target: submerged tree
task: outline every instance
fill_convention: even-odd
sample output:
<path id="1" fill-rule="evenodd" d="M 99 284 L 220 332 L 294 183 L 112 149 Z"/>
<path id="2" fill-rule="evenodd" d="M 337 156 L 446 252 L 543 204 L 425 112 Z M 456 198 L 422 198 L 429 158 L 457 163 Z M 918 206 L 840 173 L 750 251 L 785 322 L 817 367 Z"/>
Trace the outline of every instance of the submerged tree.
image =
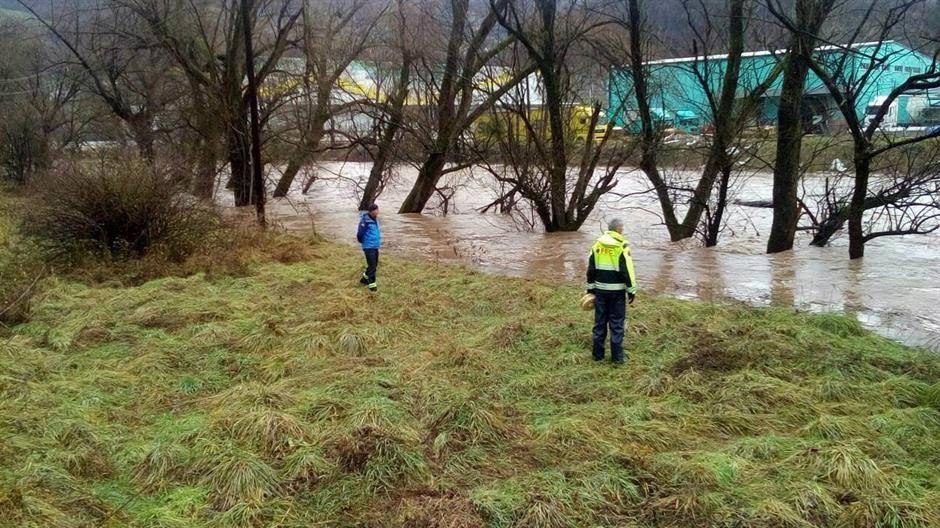
<path id="1" fill-rule="evenodd" d="M 921 144 L 900 147 L 878 158 L 871 168 L 873 177 L 869 180 L 869 189 L 863 203 L 863 243 L 885 236 L 891 236 L 932 233 L 940 229 L 940 147 L 933 140 Z M 849 170 L 826 178 L 822 194 L 804 199 L 807 208 L 812 206 L 815 198 L 816 213 L 806 213 L 812 224 L 806 228 L 814 232 L 812 244 L 818 246 L 827 245 L 833 237 L 843 229 L 849 218 L 854 185 L 854 171 Z"/>
<path id="2" fill-rule="evenodd" d="M 773 221 L 767 247 L 768 254 L 792 249 L 796 230 L 801 211 L 798 201 L 798 192 L 801 173 L 801 151 L 804 133 L 803 116 L 803 101 L 806 81 L 813 55 L 823 26 L 833 9 L 836 0 L 796 0 L 794 6 L 795 16 L 791 16 L 778 0 L 767 0 L 767 7 L 773 15 L 784 23 L 791 35 L 785 63 L 777 116 L 777 153 L 774 164 L 773 211 Z"/>
<path id="3" fill-rule="evenodd" d="M 300 50 L 302 55 L 302 67 L 291 75 L 298 88 L 287 104 L 291 111 L 292 130 L 296 137 L 286 140 L 290 146 L 286 166 L 274 191 L 274 197 L 286 196 L 298 172 L 315 158 L 331 119 L 361 104 L 367 95 L 343 90 L 341 83 L 353 61 L 360 58 L 369 44 L 382 11 L 375 12 L 374 3 L 367 0 L 303 0 L 302 35 Z M 351 97 L 336 97 L 339 95 L 351 95 Z"/>
<path id="4" fill-rule="evenodd" d="M 438 56 L 435 52 L 438 47 L 430 38 L 415 59 L 414 85 L 417 97 L 424 110 L 409 126 L 409 134 L 420 146 L 417 180 L 399 209 L 400 213 L 421 213 L 436 191 L 439 182 L 444 175 L 464 167 L 460 165 L 447 167 L 460 141 L 475 120 L 482 115 L 505 93 L 527 76 L 532 70 L 531 65 L 521 68 L 499 82 L 499 86 L 489 93 L 481 92 L 478 82 L 484 69 L 512 43 L 512 37 L 494 39 L 491 34 L 497 25 L 497 12 L 505 9 L 509 0 L 499 0 L 485 5 L 481 13 L 472 12 L 470 0 L 450 0 L 447 4 L 446 33 L 439 34 L 433 24 L 426 26 L 427 37 L 446 41 L 444 56 Z M 436 20 L 430 11 L 438 7 L 435 2 L 426 2 L 424 14 L 428 22 Z"/>
<path id="5" fill-rule="evenodd" d="M 940 48 L 929 57 L 895 45 L 887 39 L 906 18 L 918 2 L 906 1 L 888 2 L 869 0 L 869 4 L 857 24 L 850 28 L 844 53 L 810 56 L 809 66 L 828 90 L 847 126 L 853 145 L 853 176 L 850 200 L 827 198 L 833 205 L 819 224 L 813 244 L 822 246 L 847 221 L 849 225 L 849 255 L 854 259 L 864 256 L 865 243 L 874 238 L 894 234 L 913 234 L 933 231 L 932 216 L 923 212 L 935 208 L 936 202 L 924 201 L 936 188 L 934 144 L 922 150 L 923 167 L 891 155 L 896 149 L 907 149 L 924 142 L 940 137 L 940 128 L 924 128 L 911 135 L 898 135 L 882 128 L 888 114 L 901 103 L 901 97 L 929 98 L 930 91 L 940 89 Z M 918 71 L 897 85 L 885 96 L 863 108 L 861 102 L 868 99 L 883 75 L 899 61 L 912 61 L 919 64 Z M 865 212 L 877 212 L 884 219 L 887 211 L 902 211 L 910 208 L 909 222 L 891 221 L 888 226 L 875 226 L 865 231 Z M 876 36 L 875 45 L 857 46 L 854 40 L 867 32 Z M 880 167 L 892 175 L 888 178 L 878 178 L 873 175 Z M 890 162 L 879 167 L 878 160 L 887 157 Z M 898 171 L 907 166 L 910 172 L 906 175 Z"/>
<path id="6" fill-rule="evenodd" d="M 590 12 L 579 8 L 578 3 L 536 0 L 530 4 L 509 2 L 505 11 L 493 7 L 501 26 L 513 36 L 535 67 L 534 78 L 521 84 L 494 107 L 495 135 L 500 137 L 509 170 L 500 178 L 532 205 L 546 231 L 573 231 L 579 229 L 602 196 L 614 188 L 617 172 L 626 159 L 625 144 L 611 141 L 613 122 L 608 123 L 598 139 L 594 136 L 602 117 L 600 100 L 583 105 L 571 59 L 576 47 L 584 44 L 585 37 L 602 23 Z M 599 165 L 604 153 L 606 165 L 602 169 Z"/>
<path id="7" fill-rule="evenodd" d="M 653 85 L 648 43 L 643 38 L 648 31 L 645 7 L 640 0 L 625 0 L 625 12 L 613 14 L 613 19 L 627 34 L 627 64 L 619 64 L 619 92 L 613 94 L 618 100 L 631 101 L 626 126 L 639 126 L 640 167 L 653 187 L 661 207 L 664 222 L 673 241 L 692 237 L 701 230 L 707 245 L 716 245 L 728 199 L 728 191 L 736 160 L 735 151 L 744 130 L 756 117 L 761 97 L 779 76 L 782 66 L 777 64 L 766 71 L 743 67 L 746 31 L 755 5 L 744 0 L 728 0 L 726 5 L 727 21 L 726 30 L 704 6 L 694 7 L 684 1 L 691 36 L 693 57 L 687 64 L 668 65 L 675 76 L 687 75 L 696 80 L 695 88 L 705 95 L 705 104 L 700 109 L 710 131 L 705 137 L 707 144 L 702 172 L 693 182 L 674 177 L 661 166 L 660 158 L 664 150 L 663 136 L 666 126 L 654 110 L 660 88 Z M 716 58 L 710 53 L 725 50 Z M 617 66 L 617 58 L 611 55 L 611 61 Z M 679 219 L 681 206 L 687 207 Z M 712 199 L 717 190 L 717 200 Z"/>
<path id="8" fill-rule="evenodd" d="M 691 72 L 706 99 L 704 114 L 711 130 L 707 137 L 706 157 L 701 176 L 694 190 L 683 223 L 684 235 L 691 229 L 696 229 L 694 222 L 701 222 L 705 246 L 717 245 L 728 203 L 731 182 L 739 155 L 744 149 L 741 137 L 745 127 L 753 123 L 759 111 L 761 98 L 779 77 L 783 66 L 778 62 L 767 70 L 746 66 L 742 57 L 745 49 L 745 36 L 757 4 L 744 0 L 727 0 L 727 31 L 723 31 L 717 17 L 704 8 L 692 9 L 687 0 L 683 0 L 693 40 L 694 59 L 691 64 Z M 711 59 L 711 50 L 721 47 L 723 38 L 727 40 L 725 58 Z M 708 190 L 709 186 L 714 188 L 715 199 Z M 743 90 L 740 85 L 752 87 Z"/>
<path id="9" fill-rule="evenodd" d="M 406 42 L 407 35 L 403 17 L 399 17 L 401 22 L 397 48 L 400 64 L 397 69 L 397 75 L 390 79 L 385 75 L 376 84 L 377 102 L 367 105 L 366 112 L 372 115 L 374 126 L 364 147 L 373 161 L 360 199 L 359 210 L 365 210 L 378 198 L 388 181 L 391 166 L 398 157 L 399 143 L 403 134 L 405 114 L 405 108 L 409 98 L 413 60 L 413 53 Z"/>

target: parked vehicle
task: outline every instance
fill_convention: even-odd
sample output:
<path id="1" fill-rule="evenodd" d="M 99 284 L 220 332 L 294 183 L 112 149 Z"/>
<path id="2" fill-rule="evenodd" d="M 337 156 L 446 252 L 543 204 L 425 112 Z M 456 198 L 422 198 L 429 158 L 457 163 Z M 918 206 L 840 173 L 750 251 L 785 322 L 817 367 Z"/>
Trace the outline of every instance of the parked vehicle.
<path id="1" fill-rule="evenodd" d="M 890 130 L 917 129 L 927 129 L 940 125 L 940 91 L 929 91 L 921 93 L 901 95 L 892 102 L 880 126 L 881 129 Z M 878 96 L 866 107 L 864 124 L 868 126 L 886 100 L 888 96 Z"/>

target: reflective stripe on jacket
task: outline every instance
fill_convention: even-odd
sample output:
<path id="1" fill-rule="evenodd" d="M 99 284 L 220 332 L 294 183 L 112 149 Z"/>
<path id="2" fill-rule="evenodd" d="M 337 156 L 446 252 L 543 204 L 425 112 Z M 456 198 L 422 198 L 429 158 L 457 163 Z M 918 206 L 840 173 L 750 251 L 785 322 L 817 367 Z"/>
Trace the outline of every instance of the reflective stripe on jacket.
<path id="1" fill-rule="evenodd" d="M 614 231 L 608 231 L 595 242 L 591 250 L 588 263 L 586 290 L 591 291 L 626 291 L 634 295 L 637 291 L 634 267 L 628 243 L 621 234 Z"/>

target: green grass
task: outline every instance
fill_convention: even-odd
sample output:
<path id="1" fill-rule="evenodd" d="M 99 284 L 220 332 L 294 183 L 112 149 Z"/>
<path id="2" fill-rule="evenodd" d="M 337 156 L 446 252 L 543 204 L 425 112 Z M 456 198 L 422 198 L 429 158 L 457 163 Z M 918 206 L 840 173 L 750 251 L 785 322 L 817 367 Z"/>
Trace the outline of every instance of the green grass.
<path id="1" fill-rule="evenodd" d="M 13 527 L 416 526 L 422 527 L 765 526 L 929 527 L 940 524 L 940 357 L 878 338 L 847 318 L 641 296 L 630 314 L 627 368 L 593 364 L 589 352 L 590 315 L 577 310 L 578 291 L 572 287 L 484 275 L 461 269 L 386 258 L 380 270 L 380 293 L 372 298 L 357 285 L 361 256 L 355 248 L 319 242 L 300 262 L 253 264 L 244 273 L 161 278 L 132 287 L 119 281 L 90 282 L 59 276 L 45 280 L 27 321 L 11 328 L 0 343 L 0 525 Z"/>
<path id="2" fill-rule="evenodd" d="M 19 323 L 28 319 L 32 296 L 36 289 L 36 284 L 45 273 L 46 268 L 43 264 L 38 250 L 21 235 L 18 222 L 11 211 L 19 211 L 24 204 L 22 198 L 13 194 L 8 186 L 0 181 L 0 332 L 8 325 Z"/>

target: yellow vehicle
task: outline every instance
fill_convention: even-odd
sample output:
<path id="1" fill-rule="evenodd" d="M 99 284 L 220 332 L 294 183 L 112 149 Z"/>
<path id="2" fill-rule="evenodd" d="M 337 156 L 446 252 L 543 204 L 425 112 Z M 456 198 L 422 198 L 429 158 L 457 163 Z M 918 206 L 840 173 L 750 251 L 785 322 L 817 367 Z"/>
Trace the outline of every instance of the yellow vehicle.
<path id="1" fill-rule="evenodd" d="M 548 111 L 543 107 L 539 106 L 528 109 L 528 118 L 524 120 L 516 110 L 497 109 L 481 116 L 474 123 L 472 127 L 473 139 L 479 143 L 492 143 L 508 138 L 508 134 L 512 133 L 512 138 L 517 140 L 527 138 L 530 129 L 547 139 L 551 135 L 548 122 Z M 569 141 L 582 142 L 592 133 L 591 122 L 593 107 L 586 105 L 575 105 L 568 108 L 567 114 L 566 133 Z M 598 123 L 593 130 L 593 137 L 595 141 L 600 141 L 605 133 L 606 125 Z"/>

